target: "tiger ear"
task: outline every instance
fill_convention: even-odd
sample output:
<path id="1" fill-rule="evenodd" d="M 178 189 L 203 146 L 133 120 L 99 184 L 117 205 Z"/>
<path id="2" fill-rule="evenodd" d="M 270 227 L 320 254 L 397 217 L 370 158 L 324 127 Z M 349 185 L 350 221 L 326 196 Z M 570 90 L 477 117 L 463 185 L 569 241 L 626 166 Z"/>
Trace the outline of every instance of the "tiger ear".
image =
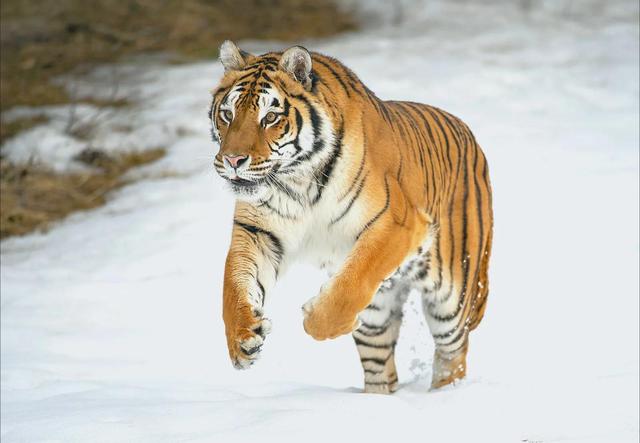
<path id="1" fill-rule="evenodd" d="M 299 46 L 293 46 L 285 51 L 282 55 L 279 64 L 280 68 L 287 72 L 292 77 L 303 85 L 306 90 L 310 90 L 311 86 L 311 78 L 312 60 L 310 54 L 306 48 Z"/>
<path id="2" fill-rule="evenodd" d="M 247 60 L 251 55 L 239 49 L 236 44 L 229 40 L 225 40 L 221 45 L 219 51 L 219 58 L 226 72 L 233 70 L 240 70 L 247 64 Z"/>

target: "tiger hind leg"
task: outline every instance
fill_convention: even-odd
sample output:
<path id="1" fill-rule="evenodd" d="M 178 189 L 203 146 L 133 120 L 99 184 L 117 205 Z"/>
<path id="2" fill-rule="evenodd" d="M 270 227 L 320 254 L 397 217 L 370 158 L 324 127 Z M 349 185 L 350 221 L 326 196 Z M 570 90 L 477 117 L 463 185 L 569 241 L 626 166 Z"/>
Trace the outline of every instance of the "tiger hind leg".
<path id="1" fill-rule="evenodd" d="M 454 289 L 449 289 L 450 292 L 436 291 L 424 291 L 422 297 L 424 314 L 435 344 L 431 389 L 435 389 L 445 386 L 465 377 L 466 373 L 466 357 L 468 349 L 469 326 L 467 309 L 463 306 L 458 309 L 455 308 L 463 302 L 460 298 L 460 294 L 456 293 Z"/>
<path id="2" fill-rule="evenodd" d="M 434 353 L 433 370 L 431 389 L 436 389 L 454 383 L 466 376 L 466 358 L 468 347 L 468 339 L 465 339 L 459 348 L 452 352 L 440 349 L 442 348 L 437 346 Z"/>
<path id="3" fill-rule="evenodd" d="M 359 316 L 361 324 L 353 333 L 364 372 L 364 392 L 369 393 L 390 394 L 396 391 L 398 387 L 398 379 L 394 357 L 395 346 L 398 338 L 402 317 L 402 307 L 408 296 L 409 288 L 403 284 L 401 279 L 393 277 L 384 282 L 376 294 L 372 302 Z"/>
<path id="4" fill-rule="evenodd" d="M 482 253 L 476 262 L 468 260 L 466 269 L 469 275 L 469 284 L 444 284 L 435 286 L 429 282 L 424 282 L 422 288 L 423 310 L 435 343 L 431 389 L 435 389 L 445 386 L 465 377 L 467 368 L 466 359 L 469 343 L 469 333 L 477 327 L 482 319 L 485 310 L 488 293 L 488 265 L 491 247 L 491 232 L 490 230 Z"/>
<path id="5" fill-rule="evenodd" d="M 491 244 L 491 229 L 486 230 L 482 242 L 468 242 L 469 250 L 464 258 L 452 256 L 454 250 L 441 240 L 451 238 L 445 228 L 450 225 L 444 221 L 442 230 L 427 256 L 425 270 L 415 274 L 412 286 L 422 294 L 423 311 L 435 345 L 431 388 L 435 389 L 445 386 L 465 377 L 467 369 L 466 357 L 469 345 L 469 332 L 477 327 L 484 314 L 488 292 L 488 280 L 487 275 Z M 477 238 L 470 234 L 467 238 Z"/>

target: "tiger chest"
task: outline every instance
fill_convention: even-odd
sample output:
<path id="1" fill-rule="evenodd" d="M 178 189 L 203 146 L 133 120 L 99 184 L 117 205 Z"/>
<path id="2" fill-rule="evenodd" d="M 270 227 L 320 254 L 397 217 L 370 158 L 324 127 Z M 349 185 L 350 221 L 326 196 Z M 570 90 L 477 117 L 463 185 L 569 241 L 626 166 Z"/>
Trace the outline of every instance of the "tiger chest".
<path id="1" fill-rule="evenodd" d="M 332 230 L 322 226 L 313 226 L 304 237 L 301 242 L 298 255 L 302 261 L 309 263 L 332 274 L 338 270 L 352 249 L 355 243 L 355 237 L 346 233 L 342 230 Z"/>

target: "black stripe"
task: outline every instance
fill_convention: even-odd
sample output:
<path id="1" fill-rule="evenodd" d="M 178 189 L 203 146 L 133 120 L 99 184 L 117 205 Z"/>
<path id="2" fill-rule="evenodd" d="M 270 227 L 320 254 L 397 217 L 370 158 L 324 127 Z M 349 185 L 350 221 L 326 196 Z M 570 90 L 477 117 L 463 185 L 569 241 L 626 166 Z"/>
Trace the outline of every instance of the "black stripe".
<path id="1" fill-rule="evenodd" d="M 385 381 L 379 382 L 374 382 L 366 381 L 365 379 L 365 385 L 381 385 L 386 386 L 394 383 L 397 382 L 397 378 L 394 380 Z"/>
<path id="2" fill-rule="evenodd" d="M 238 80 L 242 81 L 243 80 L 248 79 L 248 78 L 253 76 L 260 71 L 251 71 L 244 75 L 239 78 Z M 243 85 L 249 83 L 247 82 L 245 83 L 243 83 Z"/>
<path id="3" fill-rule="evenodd" d="M 365 91 L 366 95 L 367 98 L 378 114 L 380 114 L 381 113 L 379 108 L 381 104 L 381 100 L 368 88 L 364 84 L 362 85 Z"/>
<path id="4" fill-rule="evenodd" d="M 359 239 L 362 234 L 382 216 L 382 214 L 388 210 L 390 202 L 390 195 L 389 186 L 385 175 L 385 185 L 386 199 L 384 207 L 370 220 L 366 223 L 360 233 L 356 236 L 356 240 Z"/>
<path id="5" fill-rule="evenodd" d="M 333 93 L 332 89 L 328 83 L 319 75 L 318 76 L 317 71 L 314 71 L 315 73 L 312 78 L 312 84 L 311 93 L 316 94 L 317 92 L 317 83 L 321 84 L 327 89 L 328 93 L 327 95 L 333 95 Z"/>
<path id="6" fill-rule="evenodd" d="M 395 342 L 383 344 L 374 344 L 368 343 L 354 336 L 354 340 L 357 346 L 363 346 L 378 349 L 388 349 L 394 347 L 396 343 Z"/>
<path id="7" fill-rule="evenodd" d="M 379 326 L 374 325 L 361 320 L 361 324 L 359 328 L 355 332 L 370 337 L 380 335 L 386 332 L 391 324 L 393 318 L 391 315 L 385 322 L 385 323 Z M 371 331 L 371 333 L 366 332 L 362 330 L 362 327 Z M 372 331 L 377 331 L 375 333 Z"/>
<path id="8" fill-rule="evenodd" d="M 362 83 L 353 72 L 347 67 L 341 64 L 340 63 L 341 68 L 342 68 L 351 88 L 360 96 L 365 97 L 366 91 L 360 91 L 357 87 L 359 84 L 362 88 Z"/>
<path id="9" fill-rule="evenodd" d="M 318 58 L 316 58 L 316 62 L 320 63 L 322 65 L 331 72 L 334 77 L 340 84 L 348 97 L 351 97 L 348 86 L 347 85 L 338 73 L 329 64 Z"/>
<path id="10" fill-rule="evenodd" d="M 439 349 L 436 351 L 440 354 L 455 354 L 467 344 L 467 340 L 465 339 L 466 340 L 462 340 L 461 344 L 457 347 L 452 350 L 447 351 Z"/>
<path id="11" fill-rule="evenodd" d="M 474 139 L 474 152 L 473 175 L 474 185 L 476 196 L 476 215 L 478 219 L 479 230 L 478 253 L 476 258 L 477 262 L 478 272 L 482 259 L 482 255 L 485 248 L 484 243 L 484 222 L 482 212 L 482 196 L 477 176 L 477 172 L 479 153 L 479 148 Z M 474 283 L 474 290 L 473 299 L 474 301 L 478 298 L 476 296 L 478 292 L 477 276 Z"/>
<path id="12" fill-rule="evenodd" d="M 260 207 L 265 207 L 277 215 L 283 218 L 290 220 L 296 220 L 299 218 L 298 217 L 287 214 L 285 214 L 278 209 L 270 205 L 270 203 L 269 203 L 271 199 L 268 200 L 258 205 Z"/>
<path id="13" fill-rule="evenodd" d="M 300 133 L 303 125 L 303 120 L 302 116 L 300 112 L 296 107 L 295 110 L 295 117 L 297 128 L 297 133 L 296 140 Z"/>
<path id="14" fill-rule="evenodd" d="M 264 286 L 263 285 L 260 280 L 256 277 L 256 282 L 259 288 L 261 295 L 261 305 L 264 306 L 265 296 L 266 295 Z"/>
<path id="15" fill-rule="evenodd" d="M 305 161 L 307 161 L 323 150 L 325 145 L 324 140 L 319 136 L 322 123 L 320 117 L 315 108 L 312 104 L 305 96 L 300 94 L 301 95 L 293 95 L 290 97 L 298 99 L 303 102 L 308 109 L 312 123 L 314 139 L 312 150 L 305 153 L 297 157 L 290 163 L 280 171 L 286 173 L 298 165 Z"/>
<path id="16" fill-rule="evenodd" d="M 432 334 L 432 337 L 435 339 L 442 339 L 447 338 L 451 336 L 457 331 L 458 327 L 457 324 L 456 326 L 447 331 L 448 332 L 437 334 Z"/>
<path id="17" fill-rule="evenodd" d="M 436 284 L 436 289 L 439 291 L 442 285 L 442 272 L 443 268 L 442 264 L 442 256 L 440 247 L 441 235 L 440 237 L 439 226 L 438 228 L 438 232 L 436 240 L 436 259 L 438 263 L 438 281 Z"/>
<path id="18" fill-rule="evenodd" d="M 358 181 L 363 171 L 365 165 L 366 155 L 366 144 L 363 144 L 363 153 L 359 168 L 355 176 L 346 192 L 339 198 L 339 201 L 342 201 L 351 191 Z"/>
<path id="19" fill-rule="evenodd" d="M 385 121 L 390 125 L 392 125 L 392 122 L 391 117 L 386 107 L 386 105 L 384 101 L 380 101 L 379 104 L 379 111 Z"/>
<path id="20" fill-rule="evenodd" d="M 446 315 L 441 315 L 430 312 L 428 313 L 431 318 L 437 321 L 442 323 L 451 321 L 452 320 L 459 314 L 461 307 L 462 307 L 460 303 L 458 303 L 454 312 L 451 313 Z M 442 303 L 450 297 L 452 292 L 451 288 L 449 293 L 441 303 Z"/>
<path id="21" fill-rule="evenodd" d="M 458 306 L 466 304 L 468 283 L 470 267 L 470 262 L 467 256 L 469 251 L 468 242 L 468 214 L 469 192 L 468 159 L 468 147 L 460 147 L 464 150 L 464 154 L 462 157 L 463 190 L 462 215 L 462 248 L 461 255 L 464 279 L 461 291 L 461 299 Z"/>
<path id="22" fill-rule="evenodd" d="M 304 203 L 304 199 L 302 195 L 301 195 L 277 177 L 271 174 L 270 174 L 265 177 L 265 182 L 272 184 L 288 198 L 292 200 L 301 205 Z"/>
<path id="23" fill-rule="evenodd" d="M 362 358 L 359 360 L 363 363 L 369 362 L 374 363 L 378 365 L 385 366 L 388 359 L 388 357 L 385 359 L 370 357 L 366 357 L 368 358 Z"/>
<path id="24" fill-rule="evenodd" d="M 437 346 L 449 346 L 455 343 L 459 340 L 465 335 L 466 331 L 464 327 L 459 327 L 462 325 L 458 324 L 454 330 L 454 331 L 458 331 L 458 334 L 453 337 L 452 339 L 447 342 L 436 342 Z M 449 338 L 447 337 L 442 337 L 445 338 Z M 435 337 L 434 335 L 434 339 L 435 341 Z"/>
<path id="25" fill-rule="evenodd" d="M 328 160 L 320 172 L 321 174 L 317 181 L 318 191 L 311 203 L 314 206 L 321 198 L 325 188 L 330 179 L 338 160 L 341 156 L 343 135 L 344 135 L 344 129 L 342 123 L 337 132 L 333 145 L 333 149 Z"/>
<path id="26" fill-rule="evenodd" d="M 321 132 L 322 125 L 322 121 L 316 109 L 306 97 L 302 95 L 294 96 L 303 102 L 307 108 L 311 122 L 312 127 L 313 131 L 314 140 L 317 140 L 318 136 Z"/>
<path id="27" fill-rule="evenodd" d="M 273 252 L 277 259 L 277 266 L 280 263 L 284 254 L 284 250 L 281 241 L 272 233 L 257 226 L 241 222 L 240 220 L 234 219 L 234 224 L 253 235 L 263 235 L 267 237 L 270 241 L 273 246 L 272 252 Z"/>
<path id="28" fill-rule="evenodd" d="M 349 202 L 348 204 L 341 214 L 330 222 L 330 226 L 334 224 L 341 220 L 351 209 L 353 205 L 360 195 L 364 187 L 364 184 L 368 176 L 368 172 L 362 179 L 358 187 L 356 192 Z"/>

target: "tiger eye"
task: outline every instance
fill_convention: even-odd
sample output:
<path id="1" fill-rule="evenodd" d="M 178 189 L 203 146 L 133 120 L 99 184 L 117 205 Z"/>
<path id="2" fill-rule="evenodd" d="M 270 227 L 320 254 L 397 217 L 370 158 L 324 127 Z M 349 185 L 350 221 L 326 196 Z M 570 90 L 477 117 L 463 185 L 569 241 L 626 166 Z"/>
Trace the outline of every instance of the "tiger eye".
<path id="1" fill-rule="evenodd" d="M 233 113 L 229 110 L 224 110 L 220 112 L 222 113 L 223 119 L 229 122 L 233 119 Z"/>
<path id="2" fill-rule="evenodd" d="M 268 112 L 265 117 L 265 121 L 268 123 L 273 123 L 277 118 L 277 114 L 273 112 Z"/>

